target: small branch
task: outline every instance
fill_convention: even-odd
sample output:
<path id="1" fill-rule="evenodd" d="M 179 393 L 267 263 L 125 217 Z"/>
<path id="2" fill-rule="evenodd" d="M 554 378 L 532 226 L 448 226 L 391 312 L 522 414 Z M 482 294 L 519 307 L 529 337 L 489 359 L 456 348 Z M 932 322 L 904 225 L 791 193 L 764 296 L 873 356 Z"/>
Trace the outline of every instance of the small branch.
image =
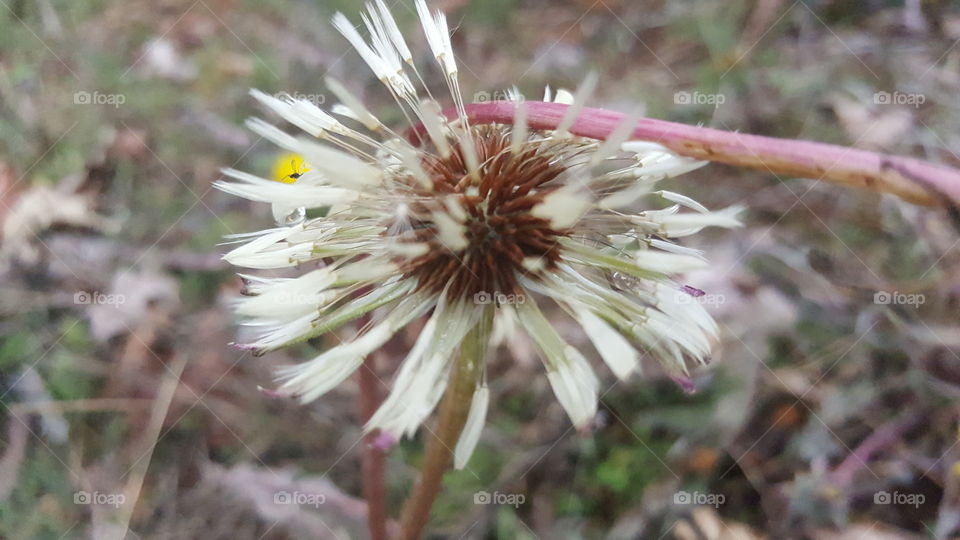
<path id="1" fill-rule="evenodd" d="M 481 373 L 491 326 L 492 312 L 487 309 L 480 322 L 466 337 L 461 347 L 460 355 L 453 367 L 446 392 L 441 402 L 437 429 L 430 433 L 420 477 L 404 507 L 401 519 L 401 539 L 406 540 L 419 539 L 429 519 L 430 510 L 440 490 L 443 476 L 452 463 L 453 452 L 468 415 L 473 395 Z"/>
<path id="2" fill-rule="evenodd" d="M 920 415 L 910 415 L 887 423 L 876 430 L 859 444 L 830 474 L 832 481 L 839 486 L 846 487 L 852 482 L 854 474 L 863 468 L 869 468 L 867 464 L 876 454 L 898 442 L 905 433 L 924 418 Z"/>
<path id="3" fill-rule="evenodd" d="M 131 467 L 127 474 L 129 478 L 123 492 L 126 501 L 119 506 L 116 521 L 117 527 L 111 530 L 116 532 L 118 539 L 125 538 L 129 530 L 129 526 L 142 491 L 144 482 L 161 435 L 163 423 L 169 411 L 177 390 L 181 383 L 181 376 L 186 365 L 187 356 L 177 356 L 169 363 L 168 374 L 160 384 L 155 396 L 148 423 L 143 429 L 140 441 L 142 445 L 137 455 L 141 457 Z"/>
<path id="4" fill-rule="evenodd" d="M 385 451 L 375 443 L 378 432 L 374 431 L 365 435 L 362 459 L 362 486 L 368 509 L 367 522 L 371 540 L 387 540 L 387 522 L 385 486 Z M 382 399 L 376 369 L 377 354 L 372 354 L 367 357 L 358 371 L 361 415 L 365 424 L 380 406 Z"/>
<path id="5" fill-rule="evenodd" d="M 915 204 L 948 207 L 956 215 L 960 214 L 960 171 L 913 158 L 885 155 L 862 150 L 810 141 L 774 138 L 693 126 L 642 117 L 632 134 L 632 139 L 656 142 L 683 156 L 755 169 L 768 173 L 816 179 L 844 186 L 865 188 L 873 191 L 891 193 Z M 584 108 L 569 131 L 575 135 L 604 140 L 625 120 L 625 115 L 602 109 Z M 499 101 L 466 105 L 466 111 L 471 124 L 512 123 L 517 106 L 514 102 Z M 563 104 L 527 101 L 523 103 L 527 110 L 528 126 L 533 129 L 548 130 L 557 128 L 569 106 Z M 426 132 L 422 126 L 417 126 L 411 133 L 413 140 L 416 134 Z M 456 118 L 456 111 L 444 111 L 449 118 Z"/>

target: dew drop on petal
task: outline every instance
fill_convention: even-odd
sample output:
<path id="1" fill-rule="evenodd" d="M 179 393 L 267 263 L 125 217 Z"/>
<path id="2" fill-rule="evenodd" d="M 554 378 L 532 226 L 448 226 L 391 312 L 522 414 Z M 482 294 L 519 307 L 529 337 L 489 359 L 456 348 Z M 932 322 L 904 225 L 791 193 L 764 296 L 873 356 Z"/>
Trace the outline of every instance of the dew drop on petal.
<path id="1" fill-rule="evenodd" d="M 304 207 L 293 208 L 277 205 L 276 204 L 272 206 L 273 215 L 276 221 L 277 225 L 286 226 L 296 225 L 302 223 L 305 219 L 306 215 L 306 211 Z"/>

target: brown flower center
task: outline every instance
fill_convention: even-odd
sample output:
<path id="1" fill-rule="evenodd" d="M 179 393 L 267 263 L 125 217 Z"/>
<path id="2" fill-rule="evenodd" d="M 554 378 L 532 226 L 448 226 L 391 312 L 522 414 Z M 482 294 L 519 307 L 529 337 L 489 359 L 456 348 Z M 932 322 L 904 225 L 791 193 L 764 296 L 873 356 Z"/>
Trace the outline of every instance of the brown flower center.
<path id="1" fill-rule="evenodd" d="M 433 183 L 433 188 L 413 187 L 416 203 L 411 206 L 412 229 L 397 238 L 403 242 L 426 243 L 430 249 L 426 254 L 403 262 L 401 268 L 405 275 L 418 280 L 418 289 L 438 293 L 449 285 L 449 298 L 468 298 L 481 292 L 494 298 L 502 294 L 521 294 L 518 275 L 535 275 L 537 269 L 551 269 L 560 259 L 559 238 L 568 235 L 571 231 L 554 229 L 548 220 L 531 214 L 531 210 L 559 186 L 550 184 L 565 171 L 567 143 L 537 141 L 541 136 L 535 132 L 516 154 L 511 149 L 510 132 L 507 126 L 486 125 L 473 127 L 474 143 L 480 166 L 476 174 L 470 174 L 461 143 L 453 144 L 448 159 L 427 152 L 422 155 L 421 164 Z M 462 224 L 466 247 L 457 251 L 442 243 L 432 216 L 441 211 Z M 465 218 L 449 211 L 451 197 L 464 210 Z M 415 181 L 409 178 L 409 185 L 414 187 Z"/>

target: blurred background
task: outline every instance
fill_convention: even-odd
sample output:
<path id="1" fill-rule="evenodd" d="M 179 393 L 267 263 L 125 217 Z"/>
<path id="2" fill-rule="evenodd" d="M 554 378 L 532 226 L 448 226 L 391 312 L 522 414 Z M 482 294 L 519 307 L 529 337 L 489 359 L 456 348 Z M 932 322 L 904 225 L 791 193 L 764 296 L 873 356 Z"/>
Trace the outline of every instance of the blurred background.
<path id="1" fill-rule="evenodd" d="M 357 22 L 361 2 L 292 0 L 0 0 L 0 538 L 102 538 L 127 532 L 127 538 L 363 538 L 366 534 L 360 484 L 360 409 L 354 380 L 307 407 L 269 396 L 273 367 L 313 356 L 322 341 L 257 358 L 229 346 L 235 335 L 227 300 L 239 292 L 239 280 L 221 260 L 223 235 L 271 227 L 270 208 L 210 190 L 223 166 L 266 175 L 289 158 L 242 128 L 244 118 L 260 113 L 247 95 L 248 88 L 295 93 L 329 107 L 323 75 L 344 80 L 383 120 L 400 125 L 390 98 L 328 21 L 338 9 Z M 865 192 L 711 164 L 669 185 L 715 208 L 742 201 L 749 206 L 744 229 L 695 236 L 715 266 L 710 272 L 688 276 L 724 331 L 712 365 L 695 372 L 696 393 L 687 395 L 648 362 L 643 376 L 619 384 L 602 368 L 606 391 L 592 435 L 571 430 L 529 345 L 519 341 L 493 355 L 493 407 L 477 451 L 467 469 L 448 476 L 430 528 L 435 538 L 914 539 L 960 536 L 960 326 L 960 239 L 945 214 Z M 449 0 L 430 3 L 449 15 L 465 95 L 482 101 L 515 84 L 528 99 L 539 99 L 545 86 L 574 88 L 590 70 L 602 76 L 591 105 L 723 129 L 828 142 L 921 157 L 959 167 L 960 5 L 939 0 L 733 0 L 728 2 L 628 0 Z M 387 509 L 395 516 L 416 475 L 423 451 L 420 437 L 395 446 L 387 458 Z M 410 0 L 388 0 L 422 66 L 430 59 Z M 378 359 L 383 378 L 393 372 L 409 334 Z M 574 328 L 562 332 L 592 352 Z"/>

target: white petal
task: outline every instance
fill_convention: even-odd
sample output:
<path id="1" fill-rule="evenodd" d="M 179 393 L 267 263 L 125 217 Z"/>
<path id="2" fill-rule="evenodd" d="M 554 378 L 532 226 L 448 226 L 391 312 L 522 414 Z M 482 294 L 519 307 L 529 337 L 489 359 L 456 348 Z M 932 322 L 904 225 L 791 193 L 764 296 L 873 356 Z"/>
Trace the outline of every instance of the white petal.
<path id="1" fill-rule="evenodd" d="M 299 317 L 307 313 L 314 312 L 322 305 L 331 300 L 336 294 L 324 291 L 336 282 L 337 276 L 329 267 L 309 272 L 295 279 L 278 280 L 258 287 L 256 296 L 245 296 L 238 299 L 234 310 L 239 316 L 283 319 Z"/>
<path id="2" fill-rule="evenodd" d="M 635 348 L 617 331 L 599 317 L 587 309 L 580 309 L 576 311 L 577 319 L 605 362 L 619 379 L 624 380 L 639 367 L 639 355 Z"/>
<path id="3" fill-rule="evenodd" d="M 582 428 L 590 424 L 596 413 L 597 388 L 586 390 L 583 377 L 593 374 L 580 352 L 568 346 L 567 351 L 569 361 L 558 365 L 556 369 L 547 373 L 548 379 L 558 400 L 564 408 L 574 425 L 578 428 Z"/>
<path id="4" fill-rule="evenodd" d="M 282 148 L 290 150 L 297 147 L 298 143 L 296 138 L 273 125 L 259 118 L 248 118 L 245 122 L 247 128 Z"/>
<path id="5" fill-rule="evenodd" d="M 634 140 L 636 141 L 629 141 L 622 144 L 621 149 L 625 152 L 637 154 L 644 154 L 654 152 L 671 153 L 671 151 L 662 145 L 648 141 Z"/>
<path id="6" fill-rule="evenodd" d="M 595 90 L 599 78 L 596 72 L 590 72 L 577 89 L 574 99 L 562 118 L 555 131 L 555 136 L 560 137 L 564 136 L 576 120 L 588 100 Z"/>
<path id="7" fill-rule="evenodd" d="M 496 310 L 490 342 L 492 346 L 497 346 L 505 344 L 515 336 L 518 330 L 518 317 L 515 310 L 512 305 L 504 304 Z"/>
<path id="8" fill-rule="evenodd" d="M 695 214 L 687 213 L 656 217 L 655 221 L 661 226 L 663 232 L 669 236 L 674 237 L 686 236 L 697 233 L 704 228 L 711 226 L 729 228 L 742 227 L 742 223 L 737 216 L 742 212 L 743 206 L 733 206 L 719 211 Z"/>
<path id="9" fill-rule="evenodd" d="M 399 438 L 413 433 L 432 411 L 440 400 L 447 383 L 447 375 L 452 364 L 454 351 L 477 322 L 481 311 L 477 306 L 463 302 L 447 305 L 444 290 L 432 317 L 428 321 L 398 372 L 389 395 L 365 426 L 366 431 L 379 428 Z"/>
<path id="10" fill-rule="evenodd" d="M 324 178 L 331 183 L 340 186 L 356 189 L 360 186 L 370 186 L 377 185 L 383 180 L 382 171 L 376 167 L 358 158 L 339 149 L 309 141 L 299 140 L 296 148 L 292 150 L 303 155 L 310 167 L 324 174 Z"/>
<path id="11" fill-rule="evenodd" d="M 290 235 L 302 229 L 302 225 L 268 230 L 244 244 L 234 249 L 222 257 L 224 260 L 234 265 L 250 268 L 268 269 L 295 266 L 302 259 L 309 256 L 313 248 L 311 243 L 295 244 L 290 244 L 285 241 Z"/>
<path id="12" fill-rule="evenodd" d="M 664 190 L 655 192 L 665 199 L 702 213 L 706 213 L 710 211 L 701 204 L 690 198 L 681 194 Z"/>
<path id="13" fill-rule="evenodd" d="M 563 88 L 557 90 L 553 101 L 556 103 L 571 105 L 575 102 L 575 97 L 573 93 Z"/>
<path id="14" fill-rule="evenodd" d="M 423 124 L 426 129 L 429 136 L 443 158 L 450 157 L 450 147 L 443 125 L 446 120 L 442 115 L 440 107 L 436 102 L 429 100 L 424 100 L 421 104 L 421 108 Z"/>
<path id="15" fill-rule="evenodd" d="M 285 381 L 280 390 L 298 395 L 302 403 L 306 403 L 315 399 L 338 385 L 358 367 L 366 356 L 383 345 L 401 328 L 425 311 L 432 303 L 421 296 L 407 298 L 392 309 L 384 320 L 374 325 L 364 334 L 352 341 L 344 343 L 326 351 L 309 362 L 281 370 L 281 378 Z"/>
<path id="16" fill-rule="evenodd" d="M 454 252 L 459 252 L 466 248 L 469 244 L 464 226 L 458 222 L 446 212 L 434 212 L 432 215 L 433 221 L 437 228 L 437 238 L 444 247 Z"/>
<path id="17" fill-rule="evenodd" d="M 667 241 L 655 238 L 648 240 L 648 241 L 651 246 L 671 253 L 679 254 L 704 259 L 704 252 L 697 249 L 683 246 Z"/>
<path id="18" fill-rule="evenodd" d="M 511 150 L 513 154 L 518 154 L 523 145 L 528 139 L 527 108 L 525 102 L 518 102 L 516 108 L 513 126 L 511 134 Z"/>
<path id="19" fill-rule="evenodd" d="M 360 100 L 341 83 L 337 80 L 328 76 L 325 81 L 328 88 L 343 104 L 347 108 L 352 112 L 354 118 L 360 122 L 366 127 L 371 130 L 377 130 L 381 124 L 377 118 L 368 110 Z"/>
<path id="20" fill-rule="evenodd" d="M 424 0 L 416 0 L 415 5 L 430 48 L 438 62 L 449 77 L 456 75 L 457 71 L 455 60 L 450 43 L 448 27 L 445 16 L 438 11 L 431 15 Z"/>
<path id="21" fill-rule="evenodd" d="M 358 195 L 356 191 L 330 186 L 312 184 L 308 182 L 299 182 L 291 184 L 269 180 L 233 169 L 223 169 L 223 174 L 240 182 L 230 182 L 219 180 L 212 184 L 218 189 L 256 202 L 265 202 L 288 208 L 308 207 L 313 208 L 350 202 L 356 199 Z"/>
<path id="22" fill-rule="evenodd" d="M 407 63 L 412 64 L 413 60 L 412 54 L 406 44 L 402 34 L 399 29 L 392 15 L 383 0 L 376 0 L 376 5 L 391 40 L 400 55 Z"/>
<path id="23" fill-rule="evenodd" d="M 458 131 L 458 137 L 461 146 L 461 150 L 466 162 L 468 172 L 475 175 L 479 169 L 480 164 L 476 150 L 473 134 L 465 130 Z"/>
<path id="24" fill-rule="evenodd" d="M 636 253 L 635 261 L 636 265 L 644 269 L 664 274 L 672 274 L 704 269 L 709 267 L 709 263 L 701 257 L 682 254 L 669 253 L 653 250 L 641 250 Z"/>
<path id="25" fill-rule="evenodd" d="M 361 56 L 378 78 L 385 82 L 388 81 L 391 75 L 390 71 L 383 59 L 370 48 L 350 21 L 343 14 L 338 12 L 335 15 L 332 22 L 334 26 L 351 44 Z"/>
<path id="26" fill-rule="evenodd" d="M 577 186 L 566 186 L 545 196 L 543 201 L 532 208 L 531 215 L 549 220 L 552 228 L 568 228 L 577 223 L 580 219 L 591 207 L 593 203 L 589 194 Z"/>
<path id="27" fill-rule="evenodd" d="M 598 207 L 604 210 L 611 210 L 631 205 L 640 198 L 650 193 L 655 182 L 651 182 L 637 181 L 623 189 L 616 191 L 600 200 Z"/>
<path id="28" fill-rule="evenodd" d="M 446 70 L 447 76 L 454 79 L 458 71 L 455 58 L 452 47 L 448 25 L 446 17 L 443 13 L 438 10 L 434 15 L 437 28 L 440 34 L 444 52 L 441 58 L 442 63 Z"/>
<path id="29" fill-rule="evenodd" d="M 468 416 L 454 451 L 454 467 L 458 470 L 462 469 L 468 462 L 478 442 L 485 423 L 489 402 L 490 393 L 488 387 L 484 384 L 476 389 L 473 396 Z"/>
<path id="30" fill-rule="evenodd" d="M 249 93 L 263 105 L 294 125 L 316 137 L 323 135 L 327 131 L 339 125 L 337 121 L 309 102 L 303 101 L 309 106 L 301 106 L 299 111 L 294 110 L 295 104 L 300 102 L 283 95 L 284 99 L 266 94 L 256 89 L 251 89 Z M 311 107 L 321 114 L 304 114 Z"/>
<path id="31" fill-rule="evenodd" d="M 676 177 L 704 166 L 710 162 L 691 160 L 684 158 L 672 159 L 661 162 L 649 164 L 644 164 L 633 169 L 633 173 L 636 178 L 643 179 L 649 178 L 660 179 Z"/>
<path id="32" fill-rule="evenodd" d="M 566 344 L 535 304 L 531 298 L 524 303 L 516 306 L 520 321 L 538 348 L 543 358 L 547 371 L 548 378 L 560 403 L 578 428 L 588 425 L 596 414 L 599 382 L 583 355 L 573 347 Z"/>
<path id="33" fill-rule="evenodd" d="M 632 134 L 639 119 L 639 115 L 630 115 L 625 117 L 621 123 L 615 129 L 599 146 L 591 158 L 591 164 L 595 166 L 607 158 L 612 156 L 619 150 L 621 146 Z"/>

